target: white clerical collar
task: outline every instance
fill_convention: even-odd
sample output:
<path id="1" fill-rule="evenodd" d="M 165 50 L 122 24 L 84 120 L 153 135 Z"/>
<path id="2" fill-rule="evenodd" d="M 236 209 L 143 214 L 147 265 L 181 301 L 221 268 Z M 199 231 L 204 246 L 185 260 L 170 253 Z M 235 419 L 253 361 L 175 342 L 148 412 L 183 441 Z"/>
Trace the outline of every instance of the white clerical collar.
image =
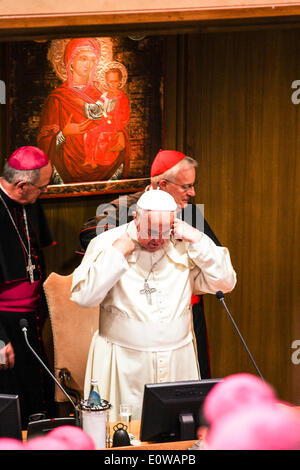
<path id="1" fill-rule="evenodd" d="M 13 198 L 7 191 L 0 182 L 0 188 L 8 198 L 12 201 L 17 204 L 21 204 L 19 205 L 23 206 L 23 204 Z"/>
<path id="2" fill-rule="evenodd" d="M 0 187 L 3 192 L 11 199 L 10 195 L 8 193 L 4 188 L 0 180 Z"/>
<path id="3" fill-rule="evenodd" d="M 21 203 L 13 198 L 12 197 L 3 186 L 0 181 L 0 188 L 8 198 L 16 204 L 20 204 L 18 205 L 23 206 L 25 205 Z"/>

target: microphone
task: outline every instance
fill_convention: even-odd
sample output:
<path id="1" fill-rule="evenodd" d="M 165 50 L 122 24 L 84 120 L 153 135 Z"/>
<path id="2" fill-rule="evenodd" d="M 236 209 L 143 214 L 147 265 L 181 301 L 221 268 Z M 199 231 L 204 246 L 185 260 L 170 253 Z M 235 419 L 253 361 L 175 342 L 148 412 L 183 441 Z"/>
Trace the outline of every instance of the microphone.
<path id="1" fill-rule="evenodd" d="M 258 374 L 262 380 L 264 380 L 262 375 L 251 354 L 236 324 L 229 311 L 227 307 L 224 299 L 224 295 L 222 291 L 218 291 L 216 294 L 216 296 L 222 303 L 235 328 L 247 352 Z"/>
<path id="2" fill-rule="evenodd" d="M 75 422 L 76 426 L 80 427 L 80 425 L 79 414 L 75 404 L 72 399 L 64 389 L 58 381 L 39 356 L 32 347 L 29 342 L 27 337 L 28 321 L 24 318 L 20 320 L 20 327 L 23 332 L 25 339 L 27 345 L 31 351 L 51 377 L 55 382 L 56 384 L 61 390 L 73 406 L 74 410 Z M 53 422 L 53 418 L 49 421 Z"/>

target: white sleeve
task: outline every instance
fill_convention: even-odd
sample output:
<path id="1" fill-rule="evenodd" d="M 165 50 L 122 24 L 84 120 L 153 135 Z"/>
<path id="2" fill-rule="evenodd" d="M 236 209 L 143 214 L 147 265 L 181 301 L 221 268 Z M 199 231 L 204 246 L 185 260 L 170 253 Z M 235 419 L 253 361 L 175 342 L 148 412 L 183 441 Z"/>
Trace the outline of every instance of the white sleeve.
<path id="1" fill-rule="evenodd" d="M 87 252 L 81 264 L 74 270 L 71 289 L 71 299 L 82 306 L 89 307 L 98 306 L 105 297 L 108 292 L 118 281 L 122 275 L 126 272 L 129 267 L 126 259 L 120 251 L 113 246 L 108 246 L 92 256 Z"/>
<path id="2" fill-rule="evenodd" d="M 232 291 L 236 284 L 236 274 L 232 266 L 229 251 L 226 247 L 218 247 L 207 235 L 203 234 L 202 238 L 198 243 L 189 243 L 188 254 L 195 266 L 192 270 L 192 274 L 194 275 L 194 294 L 200 294 L 207 293 L 214 294 L 221 289 L 224 293 Z"/>

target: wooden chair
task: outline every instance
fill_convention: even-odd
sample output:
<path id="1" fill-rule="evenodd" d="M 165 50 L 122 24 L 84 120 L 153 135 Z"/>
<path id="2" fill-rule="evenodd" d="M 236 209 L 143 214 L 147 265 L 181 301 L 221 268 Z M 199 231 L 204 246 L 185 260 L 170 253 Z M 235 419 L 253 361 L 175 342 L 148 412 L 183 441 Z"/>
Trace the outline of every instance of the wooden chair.
<path id="1" fill-rule="evenodd" d="M 81 307 L 70 299 L 70 292 L 72 280 L 72 275 L 64 276 L 52 272 L 45 281 L 43 286 L 48 306 L 53 338 L 54 360 L 54 375 L 70 395 L 74 395 L 76 403 L 83 397 L 84 383 L 86 364 L 90 345 L 93 334 L 98 329 L 99 319 L 99 307 L 87 308 Z M 68 400 L 57 385 L 55 388 L 55 402 L 66 402 Z"/>

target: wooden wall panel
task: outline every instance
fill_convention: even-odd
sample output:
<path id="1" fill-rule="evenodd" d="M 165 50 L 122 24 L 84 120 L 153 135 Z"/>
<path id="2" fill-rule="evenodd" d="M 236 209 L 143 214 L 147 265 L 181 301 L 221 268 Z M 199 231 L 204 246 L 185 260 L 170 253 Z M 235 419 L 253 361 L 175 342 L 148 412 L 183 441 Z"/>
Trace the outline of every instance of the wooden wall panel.
<path id="1" fill-rule="evenodd" d="M 22 3 L 13 3 L 9 0 L 2 0 L 0 7 L 0 14 L 4 16 L 46 15 L 65 14 L 96 14 L 100 12 L 110 12 L 119 13 L 124 11 L 128 12 L 151 12 L 171 10 L 171 11 L 184 10 L 212 10 L 231 9 L 234 11 L 242 8 L 247 9 L 254 7 L 262 8 L 287 7 L 294 7 L 299 6 L 299 1 L 281 0 L 184 0 L 167 0 L 162 4 L 160 0 L 143 0 L 143 4 L 138 0 L 124 0 L 121 4 L 117 4 L 112 0 L 90 0 L 88 6 L 80 0 L 65 0 L 62 4 L 54 0 L 45 0 L 41 2 L 33 0 L 27 0 Z"/>
<path id="2" fill-rule="evenodd" d="M 79 247 L 79 233 L 84 223 L 87 219 L 96 216 L 97 206 L 118 196 L 114 194 L 107 196 L 70 197 L 53 199 L 51 198 L 42 200 L 42 204 L 46 213 L 53 236 L 56 242 L 55 246 L 46 249 L 45 252 L 47 271 L 48 275 L 53 271 L 62 275 L 66 275 L 71 274 L 81 261 L 82 255 L 77 254 Z"/>
<path id="3" fill-rule="evenodd" d="M 165 34 L 188 33 L 204 31 L 215 31 L 220 28 L 266 28 L 299 26 L 300 3 L 296 1 L 268 0 L 263 1 L 259 0 L 167 0 L 163 3 L 159 0 L 150 1 L 144 0 L 141 6 L 140 0 L 124 0 L 122 4 L 109 0 L 92 0 L 87 4 L 79 0 L 67 0 L 61 3 L 54 0 L 46 0 L 42 2 L 33 0 L 20 3 L 3 0 L 0 3 L 0 41 L 22 41 L 31 39 L 42 40 L 53 38 L 92 36 L 119 34 L 128 35 L 128 32 L 141 34 Z"/>
<path id="4" fill-rule="evenodd" d="M 226 297 L 227 303 L 264 377 L 272 383 L 284 399 L 300 402 L 298 368 L 291 361 L 291 345 L 294 339 L 300 339 L 298 290 L 299 286 L 299 183 L 300 129 L 299 107 L 291 102 L 291 83 L 300 77 L 300 33 L 296 30 L 188 36 L 188 74 L 186 120 L 186 151 L 199 159 L 197 202 L 205 204 L 205 215 L 223 244 L 229 247 L 233 264 L 238 274 L 238 283 L 234 292 Z M 211 296 L 205 296 L 214 377 L 241 371 L 256 372 L 221 304 Z"/>

